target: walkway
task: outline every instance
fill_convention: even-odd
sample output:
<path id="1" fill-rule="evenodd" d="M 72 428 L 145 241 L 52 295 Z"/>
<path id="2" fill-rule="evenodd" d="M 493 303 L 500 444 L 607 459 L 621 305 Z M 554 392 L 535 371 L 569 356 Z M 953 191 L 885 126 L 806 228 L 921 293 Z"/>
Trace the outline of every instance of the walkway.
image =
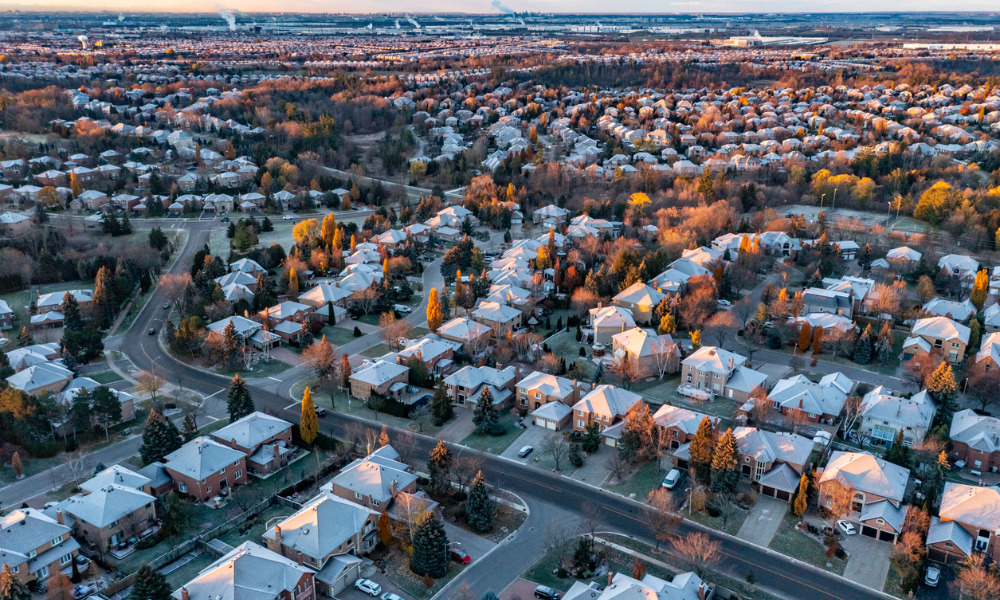
<path id="1" fill-rule="evenodd" d="M 771 541 L 781 524 L 783 519 L 789 508 L 788 503 L 766 496 L 758 495 L 756 502 L 744 521 L 736 535 L 738 538 L 763 547 L 769 547 Z"/>

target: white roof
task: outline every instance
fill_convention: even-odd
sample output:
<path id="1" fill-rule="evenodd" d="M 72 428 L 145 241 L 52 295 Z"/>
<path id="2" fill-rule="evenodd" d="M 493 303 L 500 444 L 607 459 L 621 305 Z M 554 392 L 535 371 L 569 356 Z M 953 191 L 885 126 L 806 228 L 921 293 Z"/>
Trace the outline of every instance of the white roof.
<path id="1" fill-rule="evenodd" d="M 824 376 L 818 383 L 814 383 L 801 374 L 778 381 L 767 396 L 770 401 L 779 403 L 781 407 L 791 409 L 799 409 L 810 414 L 838 416 L 842 410 L 848 394 L 854 386 L 853 382 L 840 372 Z"/>
<path id="2" fill-rule="evenodd" d="M 909 469 L 891 463 L 867 453 L 838 451 L 833 451 L 820 479 L 820 483 L 827 481 L 836 480 L 847 488 L 870 493 L 898 502 L 902 500 L 909 477 Z"/>
<path id="3" fill-rule="evenodd" d="M 393 379 L 401 374 L 408 372 L 409 368 L 406 366 L 390 362 L 380 360 L 352 374 L 350 378 L 377 386 L 379 386 Z"/>
<path id="4" fill-rule="evenodd" d="M 80 485 L 80 489 L 88 492 L 92 492 L 105 486 L 114 484 L 141 490 L 146 485 L 150 484 L 151 480 L 148 478 L 120 465 L 113 465 L 99 473 L 90 479 Z"/>
<path id="5" fill-rule="evenodd" d="M 801 466 L 806 463 L 813 449 L 813 443 L 809 438 L 788 432 L 773 432 L 759 429 L 755 427 L 737 427 L 733 432 L 738 444 L 740 454 L 753 457 L 760 462 L 784 462 Z"/>
<path id="6" fill-rule="evenodd" d="M 578 411 L 583 411 L 588 414 L 614 419 L 623 416 L 634 407 L 643 402 L 642 396 L 606 383 L 595 388 L 574 405 L 573 410 Z"/>
<path id="7" fill-rule="evenodd" d="M 60 508 L 77 519 L 97 527 L 106 527 L 142 508 L 155 502 L 155 497 L 131 487 L 114 484 L 109 484 L 85 495 L 77 494 L 59 504 Z"/>
<path id="8" fill-rule="evenodd" d="M 741 355 L 719 348 L 712 346 L 703 346 L 682 361 L 682 364 L 689 366 L 698 371 L 707 371 L 715 373 L 722 373 L 729 374 L 735 367 L 743 365 L 747 359 Z"/>
<path id="9" fill-rule="evenodd" d="M 612 336 L 613 347 L 622 349 L 639 357 L 650 356 L 670 351 L 679 353 L 679 349 L 672 337 L 668 334 L 659 335 L 651 329 L 646 329 L 635 327 Z"/>
<path id="10" fill-rule="evenodd" d="M 233 441 L 242 448 L 254 448 L 266 440 L 291 428 L 292 424 L 279 418 L 260 412 L 256 411 L 212 433 L 213 437 L 225 443 Z"/>
<path id="11" fill-rule="evenodd" d="M 976 308 L 969 299 L 959 302 L 947 300 L 940 298 L 934 298 L 923 305 L 923 310 L 931 315 L 948 317 L 957 321 L 964 321 L 970 316 L 976 313 Z"/>
<path id="12" fill-rule="evenodd" d="M 167 468 L 200 481 L 228 466 L 237 464 L 245 455 L 241 452 L 205 437 L 198 437 L 185 444 L 180 448 L 163 458 Z"/>
<path id="13" fill-rule="evenodd" d="M 915 322 L 911 330 L 911 334 L 915 336 L 923 336 L 947 340 L 958 339 L 965 344 L 968 344 L 970 332 L 969 328 L 946 317 L 939 317 L 922 318 Z"/>
<path id="14" fill-rule="evenodd" d="M 667 428 L 676 427 L 687 434 L 692 435 L 696 433 L 699 425 L 706 415 L 702 413 L 696 412 L 685 408 L 664 404 L 655 413 L 653 417 L 659 427 L 666 429 Z M 718 418 L 712 419 L 717 422 Z"/>
<path id="15" fill-rule="evenodd" d="M 654 307 L 666 296 L 660 292 L 640 281 L 638 281 L 633 284 L 613 297 L 613 301 L 618 302 L 636 305 Z"/>
<path id="16" fill-rule="evenodd" d="M 342 545 L 364 529 L 365 523 L 373 517 L 377 517 L 378 513 L 361 505 L 341 498 L 325 490 L 310 500 L 299 510 L 276 526 L 281 532 L 281 544 L 321 562 L 331 555 L 337 553 Z M 275 538 L 275 528 L 271 528 L 262 535 L 267 541 Z"/>
<path id="17" fill-rule="evenodd" d="M 961 442 L 973 449 L 988 454 L 1000 450 L 1000 419 L 990 416 L 979 415 L 969 408 L 953 414 L 949 437 L 954 442 Z"/>
<path id="18" fill-rule="evenodd" d="M 537 390 L 547 396 L 551 396 L 559 398 L 567 398 L 574 390 L 574 381 L 561 377 L 544 373 L 536 370 L 517 383 L 517 387 L 527 390 Z"/>
<path id="19" fill-rule="evenodd" d="M 1000 534 L 1000 486 L 983 487 L 951 482 L 946 482 L 938 513 L 942 520 L 954 521 L 990 531 L 994 535 Z"/>
<path id="20" fill-rule="evenodd" d="M 437 332 L 439 336 L 468 340 L 479 337 L 490 332 L 490 327 L 466 317 L 457 317 L 440 326 Z"/>
<path id="21" fill-rule="evenodd" d="M 292 560 L 255 543 L 247 541 L 235 548 L 203 570 L 183 586 L 190 598 L 216 600 L 273 600 L 281 591 L 294 592 L 302 576 L 313 571 Z M 182 593 L 180 589 L 172 593 L 174 598 L 180 600 Z"/>
<path id="22" fill-rule="evenodd" d="M 603 328 L 626 329 L 635 327 L 635 322 L 631 311 L 626 308 L 612 305 L 599 308 L 593 308 L 589 311 L 592 326 L 596 328 Z"/>
<path id="23" fill-rule="evenodd" d="M 925 389 L 909 398 L 903 398 L 890 393 L 884 386 L 879 386 L 868 393 L 863 397 L 860 410 L 863 417 L 878 421 L 882 421 L 911 429 L 929 429 L 936 410 L 936 406 Z"/>

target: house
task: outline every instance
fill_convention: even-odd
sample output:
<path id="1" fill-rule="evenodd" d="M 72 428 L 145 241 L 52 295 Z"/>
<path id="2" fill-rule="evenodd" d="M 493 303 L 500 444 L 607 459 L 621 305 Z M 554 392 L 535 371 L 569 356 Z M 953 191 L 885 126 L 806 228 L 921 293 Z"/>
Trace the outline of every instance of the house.
<path id="1" fill-rule="evenodd" d="M 846 291 L 812 287 L 802 291 L 803 309 L 803 314 L 824 313 L 842 316 L 849 319 L 854 315 L 854 293 L 851 288 Z"/>
<path id="2" fill-rule="evenodd" d="M 933 519 L 927 538 L 928 558 L 946 563 L 959 562 L 973 552 L 986 554 L 993 562 L 1000 560 L 1000 498 L 1000 486 L 979 486 L 950 482 L 945 482 L 937 520 Z"/>
<path id="3" fill-rule="evenodd" d="M 612 305 L 605 307 L 593 308 L 589 310 L 590 320 L 590 326 L 593 332 L 593 342 L 601 344 L 610 344 L 612 335 L 637 327 L 630 309 Z"/>
<path id="4" fill-rule="evenodd" d="M 622 307 L 629 310 L 633 319 L 641 323 L 649 322 L 652 318 L 654 309 L 666 295 L 640 281 L 633 284 L 613 297 L 612 301 L 614 306 Z"/>
<path id="5" fill-rule="evenodd" d="M 740 470 L 742 475 L 749 476 L 759 487 L 762 494 L 790 502 L 799 486 L 801 476 L 805 471 L 814 446 L 810 439 L 793 433 L 767 431 L 752 427 L 737 427 L 733 432 L 738 444 Z"/>
<path id="6" fill-rule="evenodd" d="M 279 418 L 258 411 L 250 414 L 212 433 L 211 437 L 219 443 L 239 451 L 247 456 L 247 466 L 250 473 L 260 476 L 269 474 L 285 466 L 295 454 L 295 448 L 292 444 L 292 424 Z"/>
<path id="7" fill-rule="evenodd" d="M 299 510 L 264 533 L 262 537 L 269 550 L 301 565 L 317 570 L 316 581 L 320 593 L 331 595 L 339 592 L 360 575 L 359 562 L 350 559 L 343 561 L 338 558 L 348 556 L 357 558 L 369 552 L 378 541 L 377 532 L 378 512 L 343 499 L 325 490 L 305 503 Z"/>
<path id="8" fill-rule="evenodd" d="M 985 331 L 989 333 L 1000 331 L 1000 303 L 996 304 L 992 304 L 984 310 L 984 320 L 983 320 Z"/>
<path id="9" fill-rule="evenodd" d="M 117 547 L 119 543 L 133 538 L 138 538 L 155 524 L 155 497 L 146 492 L 124 485 L 109 483 L 88 492 L 77 494 L 57 504 L 54 510 L 57 514 L 61 511 L 67 524 L 71 526 L 75 537 L 97 553 L 102 554 Z"/>
<path id="10" fill-rule="evenodd" d="M 622 420 L 626 414 L 642 405 L 644 401 L 640 395 L 608 384 L 604 384 L 596 387 L 573 406 L 573 431 L 583 431 L 592 423 L 597 423 L 602 433 Z M 614 437 L 605 436 L 606 444 L 615 445 Z"/>
<path id="11" fill-rule="evenodd" d="M 505 334 L 513 329 L 513 327 L 519 323 L 522 317 L 522 312 L 516 308 L 496 302 L 484 302 L 480 303 L 478 307 L 471 312 L 472 318 L 476 321 L 491 328 L 498 335 Z"/>
<path id="12" fill-rule="evenodd" d="M 67 575 L 72 575 L 72 564 L 79 551 L 80 546 L 71 534 L 71 528 L 60 521 L 59 514 L 52 518 L 38 510 L 30 508 L 21 508 L 12 510 L 0 518 L 0 562 L 9 567 L 15 577 L 23 584 L 46 581 L 53 573 L 61 572 Z"/>
<path id="13" fill-rule="evenodd" d="M 868 453 L 835 450 L 831 454 L 826 467 L 822 469 L 819 484 L 820 505 L 830 510 L 831 506 L 846 505 L 851 512 L 863 513 L 866 506 L 884 500 L 891 502 L 897 506 L 901 504 L 909 477 L 909 470 Z"/>
<path id="14" fill-rule="evenodd" d="M 13 349 L 6 353 L 8 361 L 15 372 L 23 370 L 30 366 L 44 364 L 48 363 L 57 359 L 61 356 L 62 348 L 60 344 L 56 343 L 46 343 L 44 344 L 35 344 Z"/>
<path id="15" fill-rule="evenodd" d="M 436 374 L 446 373 L 450 371 L 453 364 L 454 351 L 459 343 L 441 340 L 434 334 L 428 334 L 417 340 L 408 342 L 405 348 L 399 351 L 396 358 L 398 363 L 404 365 L 413 357 L 424 362 L 430 371 Z"/>
<path id="16" fill-rule="evenodd" d="M 766 375 L 745 367 L 746 358 L 741 355 L 711 346 L 703 346 L 681 361 L 681 394 L 686 390 L 702 390 L 736 400 L 738 402 L 745 402 L 755 388 L 766 383 Z"/>
<path id="17" fill-rule="evenodd" d="M 885 541 L 894 544 L 903 530 L 908 508 L 906 505 L 896 504 L 888 500 L 882 500 L 866 504 L 858 517 L 861 534 L 881 541 Z"/>
<path id="18" fill-rule="evenodd" d="M 937 316 L 928 318 L 918 319 L 911 328 L 910 336 L 904 342 L 903 353 L 902 357 L 904 361 L 921 354 L 925 354 L 935 350 L 940 352 L 950 363 L 960 363 L 964 358 L 969 339 L 970 332 L 969 328 L 946 317 Z"/>
<path id="19" fill-rule="evenodd" d="M 92 493 L 101 488 L 113 484 L 144 492 L 148 494 L 151 492 L 151 480 L 145 476 L 120 465 L 113 465 L 96 474 L 96 475 L 79 486 L 83 493 Z"/>
<path id="20" fill-rule="evenodd" d="M 1000 471 L 1000 419 L 991 416 L 979 415 L 969 408 L 957 412 L 953 415 L 949 437 L 951 441 L 950 459 L 957 469 L 968 466 L 971 473 L 977 476 L 982 473 Z"/>
<path id="21" fill-rule="evenodd" d="M 26 232 L 31 229 L 31 218 L 23 214 L 11 212 L 3 212 L 0 216 L 0 228 L 6 236 L 16 236 Z"/>
<path id="22" fill-rule="evenodd" d="M 581 386 L 577 381 L 537 371 L 535 371 L 516 383 L 517 406 L 522 409 L 535 410 L 550 402 L 560 402 L 572 407 L 579 401 Z"/>
<path id="23" fill-rule="evenodd" d="M 955 321 L 964 321 L 977 312 L 975 307 L 969 299 L 959 302 L 947 300 L 940 298 L 934 298 L 923 305 L 922 310 L 929 315 L 946 317 Z"/>
<path id="24" fill-rule="evenodd" d="M 267 272 L 260 264 L 253 260 L 248 258 L 244 258 L 235 261 L 230 264 L 230 272 L 243 272 L 255 277 L 260 273 Z"/>
<path id="25" fill-rule="evenodd" d="M 409 367 L 392 362 L 378 360 L 374 362 L 365 362 L 349 376 L 349 381 L 352 397 L 367 401 L 373 392 L 397 399 L 401 398 L 406 388 L 409 376 Z"/>
<path id="26" fill-rule="evenodd" d="M 903 432 L 904 444 L 911 447 L 922 442 L 931 425 L 937 408 L 925 389 L 909 398 L 904 398 L 893 394 L 882 385 L 867 393 L 863 398 L 859 409 L 860 419 L 859 435 L 869 443 L 878 446 L 891 447 L 899 432 Z"/>
<path id="27" fill-rule="evenodd" d="M 848 396 L 855 386 L 854 382 L 841 373 L 837 372 L 826 375 L 817 382 L 813 382 L 801 374 L 778 381 L 767 396 L 772 403 L 773 408 L 786 417 L 797 417 L 812 423 L 835 423 L 839 417 Z"/>
<path id="28" fill-rule="evenodd" d="M 963 287 L 971 287 L 976 274 L 979 270 L 979 263 L 972 257 L 965 255 L 950 254 L 941 257 L 938 263 L 938 268 L 959 279 L 962 283 Z"/>
<path id="29" fill-rule="evenodd" d="M 11 329 L 13 325 L 14 312 L 5 300 L 0 299 L 0 330 L 5 329 Z"/>
<path id="30" fill-rule="evenodd" d="M 669 582 L 648 573 L 639 580 L 622 573 L 614 574 L 609 585 L 602 590 L 599 586 L 589 585 L 580 581 L 575 582 L 562 598 L 566 600 L 692 600 L 710 600 L 715 597 L 715 587 L 705 582 L 694 572 L 678 573 Z"/>
<path id="31" fill-rule="evenodd" d="M 444 382 L 448 389 L 449 396 L 454 403 L 461 405 L 468 403 L 477 404 L 482 391 L 488 388 L 493 397 L 493 404 L 499 408 L 512 404 L 514 395 L 514 385 L 519 376 L 518 368 L 510 365 L 502 370 L 486 366 L 478 367 L 466 366 L 445 378 Z"/>
<path id="32" fill-rule="evenodd" d="M 224 491 L 228 491 L 233 486 L 247 483 L 246 455 L 240 451 L 221 444 L 209 438 L 197 437 L 163 458 L 167 472 L 173 481 L 178 491 L 201 501 L 207 501 Z"/>
<path id="33" fill-rule="evenodd" d="M 119 401 L 121 413 L 120 423 L 130 422 L 135 418 L 136 410 L 134 397 L 129 393 L 104 386 L 95 380 L 88 377 L 76 377 L 58 395 L 56 399 L 66 409 L 72 406 L 73 400 L 83 390 L 91 391 L 103 386 Z M 53 422 L 57 433 L 64 435 L 75 430 L 72 422 L 64 421 L 59 423 Z M 91 427 L 99 427 L 100 423 L 96 414 L 90 414 Z"/>
<path id="34" fill-rule="evenodd" d="M 341 498 L 378 511 L 387 510 L 400 492 L 413 494 L 416 490 L 417 475 L 411 472 L 409 466 L 400 461 L 398 453 L 390 444 L 379 448 L 363 459 L 357 459 L 343 468 L 339 474 L 322 486 L 322 490 L 333 494 Z"/>
<path id="35" fill-rule="evenodd" d="M 547 223 L 551 226 L 555 226 L 564 224 L 570 211 L 552 204 L 548 204 L 532 212 L 534 224 Z"/>
<path id="36" fill-rule="evenodd" d="M 50 311 L 60 311 L 66 294 L 71 295 L 77 302 L 81 311 L 84 311 L 90 308 L 93 302 L 93 290 L 88 290 L 75 289 L 64 291 L 54 292 L 40 295 L 35 302 L 39 313 L 44 313 Z"/>
<path id="37" fill-rule="evenodd" d="M 315 572 L 291 558 L 283 556 L 255 543 L 248 541 L 231 550 L 200 572 L 171 595 L 176 600 L 206 599 L 219 600 L 312 600 L 316 595 Z"/>
<path id="38" fill-rule="evenodd" d="M 56 394 L 63 390 L 73 378 L 73 372 L 59 364 L 53 362 L 42 364 L 32 365 L 8 377 L 7 382 L 12 388 L 20 390 L 32 396 L 40 396 L 50 392 Z"/>
<path id="39" fill-rule="evenodd" d="M 489 326 L 466 317 L 456 317 L 443 324 L 438 328 L 437 335 L 443 339 L 464 344 L 467 353 L 474 355 L 482 353 L 486 349 L 492 330 Z"/>
<path id="40" fill-rule="evenodd" d="M 653 415 L 654 420 L 661 431 L 661 444 L 675 450 L 681 446 L 689 443 L 694 436 L 705 414 L 669 404 L 663 404 Z M 719 417 L 710 417 L 714 427 L 718 427 Z"/>
<path id="41" fill-rule="evenodd" d="M 645 329 L 637 327 L 612 335 L 612 352 L 615 357 L 627 355 L 636 362 L 640 377 L 670 373 L 675 373 L 679 370 L 680 362 L 680 350 L 677 344 L 669 334 L 658 335 L 653 329 Z"/>
<path id="42" fill-rule="evenodd" d="M 540 406 L 530 413 L 533 424 L 543 428 L 555 431 L 560 431 L 572 423 L 573 407 L 558 401 L 552 401 Z"/>

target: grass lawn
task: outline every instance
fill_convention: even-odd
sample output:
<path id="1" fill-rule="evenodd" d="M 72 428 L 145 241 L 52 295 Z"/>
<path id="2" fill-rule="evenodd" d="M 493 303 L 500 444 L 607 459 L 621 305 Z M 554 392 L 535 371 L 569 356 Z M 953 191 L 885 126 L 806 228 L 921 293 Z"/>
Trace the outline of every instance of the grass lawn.
<path id="1" fill-rule="evenodd" d="M 379 343 L 374 346 L 361 352 L 362 355 L 371 358 L 379 357 L 385 355 L 391 351 L 390 347 L 384 343 Z"/>
<path id="2" fill-rule="evenodd" d="M 377 313 L 371 313 L 366 315 L 362 315 L 356 318 L 355 321 L 362 323 L 373 325 L 378 325 L 381 314 Z"/>
<path id="3" fill-rule="evenodd" d="M 564 592 L 577 580 L 571 577 L 559 578 L 556 572 L 565 559 L 571 559 L 577 543 L 576 538 L 563 549 L 551 549 L 521 576 L 525 579 Z M 606 561 L 609 571 L 613 573 L 621 572 L 631 574 L 633 565 L 633 557 L 623 551 L 599 544 L 596 548 Z M 670 581 L 677 572 L 667 570 L 657 565 L 646 563 L 646 573 Z M 578 580 L 584 583 L 596 583 L 601 586 L 608 585 L 606 576 Z M 651 548 L 647 555 L 653 555 Z"/>
<path id="4" fill-rule="evenodd" d="M 423 582 L 423 578 L 413 573 L 409 568 L 409 555 L 397 545 L 392 545 L 384 559 L 384 570 L 386 577 L 403 590 L 412 598 L 429 597 L 439 591 L 450 581 L 461 573 L 464 568 L 453 561 L 450 562 L 448 571 L 444 578 L 435 580 L 433 585 L 430 589 L 426 588 Z"/>
<path id="5" fill-rule="evenodd" d="M 261 537 L 266 530 L 267 523 L 273 518 L 290 516 L 293 512 L 291 508 L 279 505 L 273 505 L 255 517 L 253 521 L 257 523 L 244 534 L 240 534 L 240 528 L 237 527 L 222 535 L 218 539 L 234 548 L 246 541 L 251 541 L 260 544 L 263 542 Z"/>
<path id="6" fill-rule="evenodd" d="M 321 335 L 325 335 L 328 341 L 335 346 L 339 346 L 354 340 L 353 332 L 353 328 L 350 329 L 337 326 L 327 326 L 323 328 Z"/>
<path id="7" fill-rule="evenodd" d="M 356 398 L 349 398 L 347 390 L 338 392 L 333 396 L 324 388 L 313 390 L 313 399 L 317 406 L 352 415 L 391 426 L 404 429 L 413 429 L 414 423 L 409 419 L 386 414 L 381 412 L 376 414 L 374 410 L 368 408 L 365 402 Z M 292 397 L 301 399 L 305 386 L 315 387 L 315 380 L 301 380 L 293 385 L 291 392 Z M 441 428 L 429 423 L 422 433 L 433 435 L 437 434 Z"/>
<path id="8" fill-rule="evenodd" d="M 886 593 L 899 598 L 906 598 L 906 595 L 900 590 L 901 581 L 899 574 L 891 564 L 890 564 L 883 590 Z"/>
<path id="9" fill-rule="evenodd" d="M 217 560 L 215 556 L 206 551 L 202 551 L 197 555 L 184 564 L 176 568 L 165 576 L 172 589 L 176 589 L 186 584 L 199 574 L 203 570 Z M 179 560 L 186 560 L 190 557 L 186 555 Z M 168 569 L 174 565 L 167 565 Z"/>
<path id="10" fill-rule="evenodd" d="M 684 513 L 685 517 L 714 529 L 733 535 L 737 533 L 748 515 L 748 511 L 746 512 L 741 511 L 736 516 L 731 518 L 724 524 L 722 517 L 713 517 L 708 514 L 704 514 L 693 510 L 690 514 Z"/>
<path id="11" fill-rule="evenodd" d="M 116 335 L 121 334 L 129 329 L 144 306 L 155 290 L 155 286 L 151 286 L 149 291 L 145 294 L 137 297 L 129 304 L 129 308 L 127 313 L 119 324 L 114 333 Z"/>
<path id="12" fill-rule="evenodd" d="M 796 525 L 800 519 L 790 512 L 784 518 L 782 523 L 769 546 L 772 549 L 836 574 L 842 575 L 847 561 L 835 557 L 827 557 L 825 547 L 819 542 L 796 529 Z"/>
<path id="13" fill-rule="evenodd" d="M 634 497 L 639 500 L 645 500 L 650 492 L 660 486 L 666 474 L 654 461 L 641 466 L 630 474 L 625 476 L 625 480 L 620 483 L 610 483 L 610 479 L 603 484 L 603 488 L 627 497 Z"/>
<path id="14" fill-rule="evenodd" d="M 420 326 L 418 327 L 414 327 L 410 332 L 410 338 L 418 338 L 423 336 L 430 332 L 428 328 L 424 326 Z"/>
<path id="15" fill-rule="evenodd" d="M 89 377 L 102 384 L 108 384 L 122 380 L 121 376 L 114 371 L 109 370 L 87 375 Z"/>
<path id="16" fill-rule="evenodd" d="M 235 369 L 221 368 L 214 369 L 219 373 L 228 376 L 239 373 L 243 378 L 254 377 L 258 378 L 271 376 L 292 368 L 291 365 L 275 359 L 269 360 L 271 361 L 258 363 L 251 372 L 239 367 Z"/>
<path id="17" fill-rule="evenodd" d="M 585 369 L 584 379 L 592 380 L 597 368 L 590 357 L 591 347 L 586 344 L 582 344 L 576 341 L 575 336 L 575 329 L 571 330 L 564 330 L 550 337 L 545 342 L 553 353 L 557 356 L 566 360 L 567 366 L 571 367 L 577 360 Z M 586 356 L 582 358 L 579 354 L 580 347 L 584 349 Z"/>
<path id="18" fill-rule="evenodd" d="M 13 333 L 14 337 L 21 326 L 29 324 L 28 308 L 33 297 L 31 288 L 16 292 L 0 295 L 0 299 L 7 301 L 15 316 Z M 35 287 L 40 295 L 76 289 L 94 290 L 94 282 L 75 281 L 73 282 L 42 285 Z"/>
<path id="19" fill-rule="evenodd" d="M 508 410 L 500 414 L 499 421 L 501 425 L 505 426 L 506 430 L 504 434 L 499 436 L 492 436 L 474 432 L 462 440 L 461 444 L 473 448 L 495 454 L 500 454 L 516 440 L 524 431 L 520 428 L 513 426 L 517 419 Z"/>

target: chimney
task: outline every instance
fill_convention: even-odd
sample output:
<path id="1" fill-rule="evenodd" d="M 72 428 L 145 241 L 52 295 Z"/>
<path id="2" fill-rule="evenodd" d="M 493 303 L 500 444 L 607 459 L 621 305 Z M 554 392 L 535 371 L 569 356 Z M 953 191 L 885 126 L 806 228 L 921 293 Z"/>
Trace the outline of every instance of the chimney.
<path id="1" fill-rule="evenodd" d="M 231 438 L 230 444 L 233 449 L 238 449 L 237 443 L 235 439 L 233 438 Z"/>
<path id="2" fill-rule="evenodd" d="M 280 449 L 277 443 L 273 443 L 275 444 L 272 444 L 273 452 L 273 456 L 276 460 L 280 458 Z"/>
<path id="3" fill-rule="evenodd" d="M 798 408 L 801 409 L 803 408 L 803 399 L 801 398 L 800 397 L 799 404 Z"/>
<path id="4" fill-rule="evenodd" d="M 56 512 L 56 519 L 59 525 L 64 525 L 64 517 L 63 512 L 61 509 L 57 509 Z"/>
<path id="5" fill-rule="evenodd" d="M 422 360 L 422 352 L 419 350 L 416 351 L 416 356 L 418 360 Z"/>
<path id="6" fill-rule="evenodd" d="M 298 565 L 302 566 L 304 563 L 303 553 L 299 550 L 297 553 L 297 558 L 296 558 Z"/>
<path id="7" fill-rule="evenodd" d="M 697 596 L 699 600 L 706 600 L 707 597 L 705 584 L 702 581 L 699 585 L 697 592 Z M 181 600 L 186 600 L 185 598 Z"/>
<path id="8" fill-rule="evenodd" d="M 274 529 L 275 537 L 276 540 L 279 546 L 282 544 L 282 531 L 280 525 L 275 525 Z"/>
<path id="9" fill-rule="evenodd" d="M 729 368 L 731 371 L 734 367 L 734 359 L 732 358 L 730 358 L 729 364 Z"/>
<path id="10" fill-rule="evenodd" d="M 180 591 L 181 591 L 181 600 L 190 600 L 190 596 L 188 591 L 186 587 L 182 587 Z"/>
<path id="11" fill-rule="evenodd" d="M 397 495 L 398 489 L 397 482 L 394 478 L 390 484 L 390 494 L 393 498 Z"/>

